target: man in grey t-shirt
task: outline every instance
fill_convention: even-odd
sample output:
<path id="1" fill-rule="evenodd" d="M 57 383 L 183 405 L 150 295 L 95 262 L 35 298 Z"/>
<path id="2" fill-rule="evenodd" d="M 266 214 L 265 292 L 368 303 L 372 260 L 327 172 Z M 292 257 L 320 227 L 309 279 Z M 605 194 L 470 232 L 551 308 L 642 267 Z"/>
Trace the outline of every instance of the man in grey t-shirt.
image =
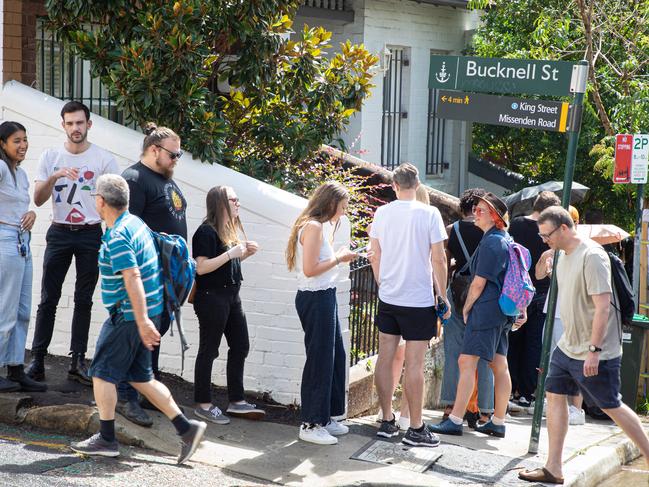
<path id="1" fill-rule="evenodd" d="M 518 477 L 527 481 L 543 483 L 563 483 L 561 450 L 568 426 L 568 409 L 567 396 L 580 392 L 612 418 L 641 451 L 649 466 L 649 441 L 636 414 L 627 406 L 620 401 L 621 320 L 613 303 L 617 298 L 612 287 L 610 262 L 608 256 L 601 246 L 591 241 L 580 238 L 577 234 L 570 214 L 562 207 L 552 206 L 541 213 L 538 220 L 540 235 L 550 248 L 561 252 L 556 264 L 557 280 L 562 299 L 561 306 L 561 318 L 564 325 L 564 333 L 552 355 L 545 387 L 547 398 L 547 421 L 549 441 L 548 457 L 544 467 L 520 472 Z"/>

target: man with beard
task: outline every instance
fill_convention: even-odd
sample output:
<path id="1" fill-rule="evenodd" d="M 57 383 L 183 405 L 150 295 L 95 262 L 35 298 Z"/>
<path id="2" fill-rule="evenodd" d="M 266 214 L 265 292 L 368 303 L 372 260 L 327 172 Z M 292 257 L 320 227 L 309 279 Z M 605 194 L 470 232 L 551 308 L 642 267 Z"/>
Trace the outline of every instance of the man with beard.
<path id="1" fill-rule="evenodd" d="M 122 175 L 128 183 L 130 190 L 129 212 L 139 217 L 154 231 L 180 236 L 187 240 L 186 201 L 177 185 L 172 178 L 175 166 L 183 153 L 180 149 L 180 137 L 172 130 L 165 127 L 158 127 L 150 122 L 144 129 L 145 136 L 141 161 L 126 169 Z M 139 403 L 137 391 L 126 383 L 121 383 L 118 388 L 119 392 L 119 400 L 117 411 L 131 421 L 142 426 L 152 426 L 152 420 Z M 152 351 L 152 368 L 155 379 L 160 380 L 159 363 L 159 344 Z M 159 332 L 162 337 L 170 328 L 170 320 L 167 313 L 162 313 Z"/>
<path id="2" fill-rule="evenodd" d="M 45 381 L 44 357 L 52 339 L 56 312 L 65 278 L 74 255 L 76 274 L 70 348 L 72 359 L 67 378 L 88 385 L 93 385 L 87 374 L 85 359 L 91 315 L 92 297 L 98 278 L 98 255 L 102 234 L 101 220 L 97 212 L 91 192 L 95 190 L 95 182 L 101 175 L 118 173 L 119 168 L 113 155 L 88 141 L 87 136 L 92 124 L 88 107 L 78 101 L 69 101 L 61 109 L 62 125 L 67 137 L 62 147 L 48 149 L 41 155 L 35 182 L 34 201 L 37 206 L 42 206 L 47 200 L 52 199 L 52 223 L 46 234 L 46 248 L 44 253 L 41 298 L 36 317 L 35 330 L 32 345 L 32 360 L 26 372 L 28 376 L 37 381 Z"/>

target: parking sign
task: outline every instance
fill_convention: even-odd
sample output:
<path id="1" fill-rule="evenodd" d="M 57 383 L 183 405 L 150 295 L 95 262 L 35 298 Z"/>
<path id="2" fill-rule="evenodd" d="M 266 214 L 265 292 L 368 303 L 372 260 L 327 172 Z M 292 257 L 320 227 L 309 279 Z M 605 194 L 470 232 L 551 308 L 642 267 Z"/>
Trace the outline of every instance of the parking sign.
<path id="1" fill-rule="evenodd" d="M 647 182 L 647 178 L 649 158 L 649 135 L 645 134 L 636 134 L 633 138 L 633 147 L 631 163 L 631 183 L 643 184 Z"/>

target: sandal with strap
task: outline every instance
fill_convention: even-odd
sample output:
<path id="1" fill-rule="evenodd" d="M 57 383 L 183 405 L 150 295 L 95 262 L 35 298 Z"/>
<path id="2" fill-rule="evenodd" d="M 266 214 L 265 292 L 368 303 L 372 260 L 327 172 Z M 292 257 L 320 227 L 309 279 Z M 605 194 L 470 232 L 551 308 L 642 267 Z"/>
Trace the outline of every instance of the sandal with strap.
<path id="1" fill-rule="evenodd" d="M 526 470 L 519 473 L 519 478 L 526 481 L 533 482 L 541 483 L 564 484 L 564 478 L 555 476 L 548 470 L 544 467 L 543 467 L 532 470 Z"/>

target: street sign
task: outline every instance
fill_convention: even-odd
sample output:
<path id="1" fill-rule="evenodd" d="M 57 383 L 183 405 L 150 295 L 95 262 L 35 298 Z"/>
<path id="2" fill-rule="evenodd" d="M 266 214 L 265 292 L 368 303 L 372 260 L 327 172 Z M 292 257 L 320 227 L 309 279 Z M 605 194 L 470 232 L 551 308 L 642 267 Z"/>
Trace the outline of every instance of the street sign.
<path id="1" fill-rule="evenodd" d="M 437 108 L 436 117 L 441 118 L 468 121 L 496 125 L 561 132 L 566 132 L 569 109 L 569 104 L 565 102 L 525 99 L 521 98 L 443 90 L 439 90 L 437 96 Z"/>
<path id="2" fill-rule="evenodd" d="M 616 134 L 615 153 L 615 165 L 613 179 L 613 183 L 631 183 L 631 164 L 633 149 L 633 134 Z"/>
<path id="3" fill-rule="evenodd" d="M 641 134 L 637 134 L 633 136 L 633 148 L 631 162 L 631 183 L 643 184 L 647 182 L 649 155 L 649 135 Z"/>
<path id="4" fill-rule="evenodd" d="M 562 61 L 531 60 L 471 57 L 457 56 L 442 56 L 432 55 L 430 60 L 429 89 L 436 89 L 460 90 L 478 92 L 511 93 L 522 93 L 557 96 L 571 95 L 571 81 L 573 74 L 574 63 Z"/>

